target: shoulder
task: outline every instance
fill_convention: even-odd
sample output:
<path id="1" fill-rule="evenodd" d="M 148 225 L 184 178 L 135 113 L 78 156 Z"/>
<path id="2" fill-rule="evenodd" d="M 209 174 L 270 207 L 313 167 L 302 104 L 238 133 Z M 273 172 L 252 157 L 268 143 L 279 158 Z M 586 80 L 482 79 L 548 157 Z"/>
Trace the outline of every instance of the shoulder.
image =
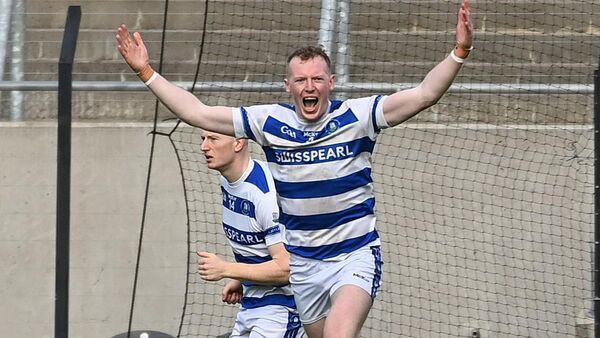
<path id="1" fill-rule="evenodd" d="M 372 95 L 372 96 L 357 98 L 353 98 L 342 101 L 338 104 L 338 109 L 343 111 L 347 109 L 353 109 L 351 110 L 370 112 L 380 106 L 383 100 L 387 96 L 379 95 Z"/>
<path id="2" fill-rule="evenodd" d="M 383 117 L 383 103 L 388 96 L 383 95 L 373 95 L 371 96 L 346 100 L 338 107 L 339 120 L 344 118 L 349 122 L 355 119 L 370 130 L 379 131 L 381 128 L 387 126 Z"/>
<path id="3" fill-rule="evenodd" d="M 252 167 L 250 172 L 245 180 L 245 182 L 250 184 L 257 188 L 264 194 L 271 192 L 273 189 L 273 179 L 271 174 L 266 163 L 258 160 L 251 160 Z"/>

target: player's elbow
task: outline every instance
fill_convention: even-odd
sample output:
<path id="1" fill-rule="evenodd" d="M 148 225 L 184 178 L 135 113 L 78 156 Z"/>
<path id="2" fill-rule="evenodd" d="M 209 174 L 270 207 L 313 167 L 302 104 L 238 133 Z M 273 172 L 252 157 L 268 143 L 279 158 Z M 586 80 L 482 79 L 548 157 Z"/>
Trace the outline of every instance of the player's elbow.
<path id="1" fill-rule="evenodd" d="M 428 108 L 436 104 L 440 99 L 442 95 L 438 95 L 437 93 L 428 92 L 424 92 L 420 97 L 419 104 L 420 111 Z"/>
<path id="2" fill-rule="evenodd" d="M 442 97 L 447 90 L 447 86 L 441 85 L 436 85 L 429 83 L 421 83 L 416 89 L 417 95 L 415 96 L 419 106 L 421 110 L 426 109 L 436 104 Z"/>

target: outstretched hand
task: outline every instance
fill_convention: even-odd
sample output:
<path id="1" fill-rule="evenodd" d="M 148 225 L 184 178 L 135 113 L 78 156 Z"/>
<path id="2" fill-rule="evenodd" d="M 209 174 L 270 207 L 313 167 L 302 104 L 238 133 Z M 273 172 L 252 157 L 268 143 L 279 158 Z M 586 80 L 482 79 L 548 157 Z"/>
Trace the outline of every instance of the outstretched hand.
<path id="1" fill-rule="evenodd" d="M 460 8 L 458 13 L 458 17 L 456 33 L 456 41 L 458 46 L 466 50 L 470 49 L 472 45 L 473 26 L 470 15 L 470 4 L 469 0 L 464 0 Z"/>
<path id="2" fill-rule="evenodd" d="M 149 64 L 149 59 L 147 49 L 139 32 L 131 34 L 125 24 L 122 24 L 118 27 L 116 36 L 117 48 L 125 61 L 138 74 L 145 66 Z"/>

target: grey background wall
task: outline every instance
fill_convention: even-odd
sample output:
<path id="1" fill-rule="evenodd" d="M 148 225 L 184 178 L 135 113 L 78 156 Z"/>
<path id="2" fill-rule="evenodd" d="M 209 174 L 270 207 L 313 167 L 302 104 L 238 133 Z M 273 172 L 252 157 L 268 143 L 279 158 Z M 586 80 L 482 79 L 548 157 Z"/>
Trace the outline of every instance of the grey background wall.
<path id="1" fill-rule="evenodd" d="M 127 331 L 149 158 L 152 125 L 142 124 L 75 124 L 73 128 L 71 206 L 70 337 L 94 338 L 109 337 Z M 54 294 L 56 179 L 56 123 L 40 123 L 0 124 L 0 272 L 0 300 L 0 337 L 54 337 Z M 156 142 L 150 185 L 133 324 L 133 329 L 151 329 L 171 334 L 176 333 L 182 311 L 187 258 L 185 205 L 178 165 L 168 139 L 159 137 Z"/>

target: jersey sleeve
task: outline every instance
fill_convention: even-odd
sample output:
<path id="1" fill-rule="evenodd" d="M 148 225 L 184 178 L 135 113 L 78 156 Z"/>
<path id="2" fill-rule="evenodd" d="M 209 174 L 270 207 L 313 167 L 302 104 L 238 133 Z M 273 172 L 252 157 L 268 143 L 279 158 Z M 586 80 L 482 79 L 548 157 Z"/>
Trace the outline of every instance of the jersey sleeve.
<path id="1" fill-rule="evenodd" d="M 279 221 L 279 208 L 274 194 L 269 193 L 269 194 L 264 195 L 260 202 L 257 202 L 256 219 L 259 226 L 265 235 L 265 244 L 268 246 L 282 242 L 283 238 L 281 228 Z"/>
<path id="2" fill-rule="evenodd" d="M 346 109 L 347 106 L 357 116 L 360 127 L 371 139 L 375 139 L 381 130 L 389 127 L 389 125 L 385 119 L 383 112 L 383 104 L 388 96 L 376 95 L 354 99 L 350 99 L 345 102 L 346 107 L 342 106 L 341 109 Z"/>
<path id="3" fill-rule="evenodd" d="M 269 113 L 271 105 L 257 105 L 253 106 L 244 106 L 233 108 L 233 114 L 232 112 L 234 129 L 236 138 L 246 138 L 251 139 L 260 145 L 264 145 L 264 138 L 262 132 L 262 126 Z"/>

